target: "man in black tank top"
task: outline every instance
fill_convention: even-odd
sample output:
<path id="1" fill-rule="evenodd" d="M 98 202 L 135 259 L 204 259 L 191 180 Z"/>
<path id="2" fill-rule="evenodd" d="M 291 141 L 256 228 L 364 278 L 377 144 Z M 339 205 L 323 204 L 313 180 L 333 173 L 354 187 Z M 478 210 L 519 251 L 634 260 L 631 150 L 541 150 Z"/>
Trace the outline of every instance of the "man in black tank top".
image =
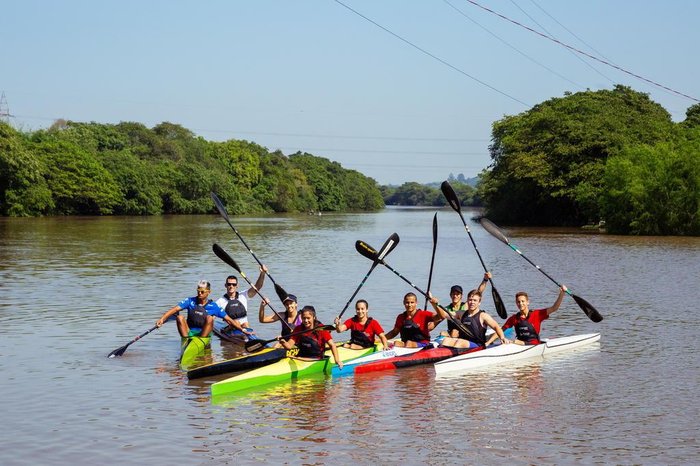
<path id="1" fill-rule="evenodd" d="M 481 297 L 481 293 L 477 290 L 473 290 L 469 292 L 467 300 L 467 310 L 461 315 L 459 320 L 466 333 L 458 328 L 455 328 L 456 335 L 452 337 L 447 337 L 442 341 L 441 346 L 461 348 L 466 348 L 478 346 L 485 346 L 486 340 L 486 327 L 492 328 L 497 336 L 503 344 L 511 342 L 505 336 L 499 324 L 488 314 L 480 309 Z M 431 302 L 436 311 L 444 318 L 447 318 L 447 312 L 438 306 L 438 299 L 433 296 Z"/>

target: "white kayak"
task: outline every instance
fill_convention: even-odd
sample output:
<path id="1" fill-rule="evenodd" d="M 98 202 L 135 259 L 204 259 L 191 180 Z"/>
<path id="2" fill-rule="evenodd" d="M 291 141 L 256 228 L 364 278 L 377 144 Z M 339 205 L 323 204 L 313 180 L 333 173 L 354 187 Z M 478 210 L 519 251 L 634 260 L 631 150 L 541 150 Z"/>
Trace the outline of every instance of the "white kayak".
<path id="1" fill-rule="evenodd" d="M 331 371 L 332 376 L 336 376 L 352 375 L 356 366 L 384 359 L 407 355 L 420 351 L 425 348 L 415 348 L 395 346 L 387 350 L 380 351 L 345 362 L 344 362 L 342 370 L 338 366 L 334 366 Z M 437 346 L 437 342 L 433 345 Z"/>
<path id="2" fill-rule="evenodd" d="M 523 345 L 511 344 L 492 346 L 483 350 L 456 356 L 434 364 L 436 375 L 452 372 L 464 371 L 489 366 L 498 365 L 515 361 L 548 355 L 565 351 L 596 342 L 600 340 L 600 333 L 594 333 L 557 338 L 543 339 L 539 345 Z"/>

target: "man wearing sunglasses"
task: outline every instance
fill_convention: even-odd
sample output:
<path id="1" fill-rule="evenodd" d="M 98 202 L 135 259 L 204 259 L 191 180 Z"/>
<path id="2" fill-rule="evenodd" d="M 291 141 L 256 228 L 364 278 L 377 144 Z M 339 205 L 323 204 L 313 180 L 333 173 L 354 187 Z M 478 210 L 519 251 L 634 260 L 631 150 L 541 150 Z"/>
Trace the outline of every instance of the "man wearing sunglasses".
<path id="1" fill-rule="evenodd" d="M 233 275 L 228 276 L 225 282 L 226 293 L 215 302 L 226 314 L 231 320 L 228 327 L 221 331 L 229 335 L 237 335 L 249 338 L 253 338 L 253 330 L 250 326 L 247 316 L 248 299 L 256 295 L 256 290 L 260 290 L 264 283 L 265 275 L 269 269 L 263 264 L 260 268 L 260 274 L 255 283 L 252 287 L 241 290 L 238 289 L 238 278 Z"/>
<path id="2" fill-rule="evenodd" d="M 209 282 L 205 280 L 200 280 L 197 285 L 197 296 L 184 299 L 163 314 L 163 316 L 155 323 L 158 327 L 162 326 L 171 316 L 176 315 L 177 327 L 181 337 L 188 337 L 195 336 L 208 337 L 213 328 L 214 317 L 219 317 L 225 320 L 229 325 L 233 325 L 233 320 L 213 301 L 209 297 L 211 286 Z M 182 310 L 188 311 L 186 316 L 179 315 Z"/>

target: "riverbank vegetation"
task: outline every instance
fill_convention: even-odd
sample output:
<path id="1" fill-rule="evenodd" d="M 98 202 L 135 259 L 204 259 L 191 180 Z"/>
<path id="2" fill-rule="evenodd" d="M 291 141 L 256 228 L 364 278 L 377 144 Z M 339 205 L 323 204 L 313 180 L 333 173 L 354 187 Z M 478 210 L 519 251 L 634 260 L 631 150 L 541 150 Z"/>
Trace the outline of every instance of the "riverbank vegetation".
<path id="1" fill-rule="evenodd" d="M 674 123 L 667 111 L 644 94 L 623 86 L 616 86 L 613 90 L 587 91 L 548 100 L 519 115 L 508 116 L 494 123 L 490 149 L 492 166 L 483 172 L 479 193 L 486 208 L 486 215 L 497 223 L 524 225 L 562 225 L 579 226 L 604 220 L 609 233 L 659 235 L 700 235 L 700 104 L 689 107 L 684 122 Z"/>
<path id="2" fill-rule="evenodd" d="M 124 122 L 117 124 L 79 123 L 59 120 L 46 130 L 22 132 L 0 122 L 0 216 L 68 215 L 128 215 L 195 214 L 215 212 L 209 193 L 216 192 L 232 214 L 254 213 L 365 210 L 381 209 L 384 205 L 378 185 L 374 180 L 327 159 L 303 153 L 286 156 L 280 152 L 272 152 L 252 142 L 237 140 L 218 142 L 207 141 L 179 125 L 165 122 L 149 129 L 141 123 Z"/>

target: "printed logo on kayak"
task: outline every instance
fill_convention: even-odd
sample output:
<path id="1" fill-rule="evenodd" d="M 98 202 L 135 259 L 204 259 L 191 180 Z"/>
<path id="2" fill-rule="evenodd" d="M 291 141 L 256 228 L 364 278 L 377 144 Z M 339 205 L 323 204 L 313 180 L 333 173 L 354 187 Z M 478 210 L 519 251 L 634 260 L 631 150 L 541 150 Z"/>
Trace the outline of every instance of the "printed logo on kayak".
<path id="1" fill-rule="evenodd" d="M 299 352 L 299 348 L 295 347 L 286 351 L 286 357 L 293 357 L 297 356 L 298 352 Z"/>

